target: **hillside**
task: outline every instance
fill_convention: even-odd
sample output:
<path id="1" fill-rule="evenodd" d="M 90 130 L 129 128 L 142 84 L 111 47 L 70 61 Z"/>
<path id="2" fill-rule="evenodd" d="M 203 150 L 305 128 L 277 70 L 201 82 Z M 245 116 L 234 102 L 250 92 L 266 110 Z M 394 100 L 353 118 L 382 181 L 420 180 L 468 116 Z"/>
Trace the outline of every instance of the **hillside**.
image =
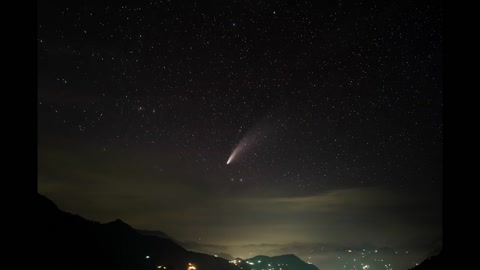
<path id="1" fill-rule="evenodd" d="M 190 263 L 195 266 L 197 270 L 233 270 L 272 269 L 293 270 L 319 270 L 315 266 L 306 263 L 294 255 L 286 255 L 273 257 L 259 256 L 240 262 L 236 265 L 222 258 L 187 250 L 172 240 L 164 232 L 150 231 L 138 231 L 119 219 L 105 224 L 88 220 L 80 216 L 71 214 L 61 210 L 51 201 L 42 195 L 37 194 L 34 206 L 34 224 L 30 236 L 37 239 L 29 242 L 21 256 L 9 264 L 50 269 L 58 268 L 67 269 L 132 269 L 147 270 L 160 269 L 183 270 L 187 269 Z"/>
<path id="2" fill-rule="evenodd" d="M 296 256 L 292 254 L 285 255 L 271 257 L 265 256 L 257 256 L 246 260 L 238 259 L 236 261 L 238 266 L 242 267 L 244 269 L 271 269 L 294 270 L 319 270 L 316 266 L 306 263 Z"/>
<path id="3" fill-rule="evenodd" d="M 73 215 L 58 209 L 55 204 L 43 196 L 38 195 L 35 202 L 35 210 L 37 215 L 34 234 L 37 238 L 34 244 L 33 253 L 27 255 L 33 260 L 18 261 L 14 264 L 25 265 L 73 269 L 157 269 L 157 266 L 164 266 L 168 269 L 187 269 L 188 263 L 192 263 L 199 269 L 233 270 L 237 268 L 226 260 L 209 255 L 188 251 L 171 240 L 154 236 L 142 235 L 123 221 L 119 220 L 104 224 L 87 220 L 77 215 Z"/>

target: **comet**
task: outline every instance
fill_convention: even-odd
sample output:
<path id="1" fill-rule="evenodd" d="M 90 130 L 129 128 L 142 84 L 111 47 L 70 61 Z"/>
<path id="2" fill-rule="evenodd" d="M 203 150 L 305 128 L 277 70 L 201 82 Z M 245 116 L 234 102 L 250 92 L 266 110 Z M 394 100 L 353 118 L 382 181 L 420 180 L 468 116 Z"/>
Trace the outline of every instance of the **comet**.
<path id="1" fill-rule="evenodd" d="M 240 141 L 230 155 L 226 163 L 228 165 L 235 161 L 249 149 L 253 146 L 258 144 L 262 139 L 267 138 L 266 134 L 265 133 L 265 128 L 260 128 L 260 124 L 249 130 Z"/>
<path id="2" fill-rule="evenodd" d="M 246 145 L 247 144 L 239 144 L 234 150 L 230 156 L 229 157 L 227 161 L 227 165 L 231 163 L 238 154 L 240 152 L 242 152 L 242 149 L 245 149 Z M 243 148 L 242 147 L 243 145 Z"/>

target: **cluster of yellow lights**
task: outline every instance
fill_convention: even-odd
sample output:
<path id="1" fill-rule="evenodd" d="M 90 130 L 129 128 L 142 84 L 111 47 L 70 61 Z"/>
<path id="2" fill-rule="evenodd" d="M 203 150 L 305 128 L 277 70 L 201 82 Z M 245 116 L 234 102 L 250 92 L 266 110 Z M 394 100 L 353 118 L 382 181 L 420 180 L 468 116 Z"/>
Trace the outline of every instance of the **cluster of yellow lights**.
<path id="1" fill-rule="evenodd" d="M 188 263 L 188 270 L 196 270 L 196 268 L 192 263 Z"/>
<path id="2" fill-rule="evenodd" d="M 157 269 L 167 269 L 166 266 L 159 265 L 158 267 L 157 265 Z"/>
<path id="3" fill-rule="evenodd" d="M 232 264 L 237 265 L 239 263 L 241 263 L 241 260 L 238 260 L 238 262 L 235 258 L 235 260 L 228 261 Z"/>

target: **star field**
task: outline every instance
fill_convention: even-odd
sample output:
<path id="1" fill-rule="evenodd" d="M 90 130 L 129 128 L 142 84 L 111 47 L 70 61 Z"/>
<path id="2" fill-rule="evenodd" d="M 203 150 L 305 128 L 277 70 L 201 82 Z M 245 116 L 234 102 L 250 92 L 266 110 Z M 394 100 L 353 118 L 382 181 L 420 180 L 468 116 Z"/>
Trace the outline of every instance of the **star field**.
<path id="1" fill-rule="evenodd" d="M 63 183 L 74 183 L 91 191 L 94 185 L 106 185 L 114 178 L 116 190 L 123 194 L 130 182 L 147 183 L 172 192 L 192 188 L 214 197 L 227 194 L 239 198 L 263 196 L 267 198 L 316 196 L 343 189 L 381 188 L 404 192 L 423 191 L 427 197 L 437 198 L 442 185 L 442 39 L 442 6 L 434 1 L 333 1 L 318 3 L 311 1 L 292 1 L 279 3 L 272 1 L 151 1 L 138 2 L 90 1 L 74 3 L 54 2 L 38 3 L 37 45 L 38 51 L 38 99 L 39 185 L 44 192 L 58 198 L 63 196 Z M 260 133 L 231 164 L 225 164 L 239 143 L 253 132 Z M 126 196 L 140 196 L 144 190 L 139 183 L 138 190 Z M 180 179 L 181 187 L 171 185 L 172 179 Z M 135 219 L 139 226 L 148 227 L 145 222 Z M 70 206 L 83 212 L 81 206 Z"/>

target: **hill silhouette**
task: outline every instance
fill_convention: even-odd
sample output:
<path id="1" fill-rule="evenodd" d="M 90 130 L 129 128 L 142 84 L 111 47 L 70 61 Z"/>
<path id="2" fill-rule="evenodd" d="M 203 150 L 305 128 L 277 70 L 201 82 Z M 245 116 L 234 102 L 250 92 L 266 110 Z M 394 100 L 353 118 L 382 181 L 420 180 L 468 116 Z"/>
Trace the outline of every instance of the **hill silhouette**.
<path id="1" fill-rule="evenodd" d="M 138 230 L 137 228 L 137 232 L 138 232 L 143 235 L 155 236 L 161 238 L 165 238 L 173 240 L 170 236 L 165 233 L 161 231 L 151 230 Z"/>
<path id="2" fill-rule="evenodd" d="M 296 256 L 292 254 L 270 257 L 262 255 L 251 258 L 246 260 L 242 260 L 238 265 L 244 269 L 272 269 L 293 270 L 319 270 L 316 266 L 306 263 L 302 260 Z"/>
<path id="3" fill-rule="evenodd" d="M 61 210 L 50 200 L 44 196 L 37 194 L 34 201 L 34 225 L 30 232 L 32 237 L 36 237 L 35 241 L 30 240 L 24 252 L 10 264 L 45 269 L 139 269 L 157 269 L 182 270 L 187 269 L 189 263 L 195 265 L 197 270 L 238 270 L 265 269 L 270 269 L 267 264 L 271 264 L 275 270 L 281 265 L 283 270 L 319 270 L 315 266 L 305 263 L 294 255 L 286 255 L 274 257 L 260 256 L 249 259 L 253 261 L 264 260 L 256 265 L 247 264 L 242 259 L 242 265 L 235 265 L 222 258 L 186 250 L 162 232 L 154 231 L 138 231 L 119 219 L 105 224 L 88 220 L 78 215 L 71 214 Z"/>
<path id="4" fill-rule="evenodd" d="M 412 270 L 424 270 L 443 269 L 446 265 L 443 250 L 438 254 L 429 258 L 428 258 L 418 265 L 413 268 L 409 269 Z"/>
<path id="5" fill-rule="evenodd" d="M 173 270 L 179 269 L 183 270 L 187 268 L 189 262 L 193 263 L 199 270 L 205 269 L 233 270 L 238 268 L 231 264 L 227 260 L 204 254 L 188 251 L 168 238 L 162 238 L 141 234 L 124 222 L 118 219 L 110 223 L 102 224 L 62 211 L 51 201 L 38 193 L 35 200 L 36 222 L 34 229 L 34 234 L 37 238 L 34 245 L 32 254 L 24 254 L 29 260 L 13 262 L 18 265 L 41 266 L 46 268 L 85 269 L 155 269 L 161 265 Z"/>

